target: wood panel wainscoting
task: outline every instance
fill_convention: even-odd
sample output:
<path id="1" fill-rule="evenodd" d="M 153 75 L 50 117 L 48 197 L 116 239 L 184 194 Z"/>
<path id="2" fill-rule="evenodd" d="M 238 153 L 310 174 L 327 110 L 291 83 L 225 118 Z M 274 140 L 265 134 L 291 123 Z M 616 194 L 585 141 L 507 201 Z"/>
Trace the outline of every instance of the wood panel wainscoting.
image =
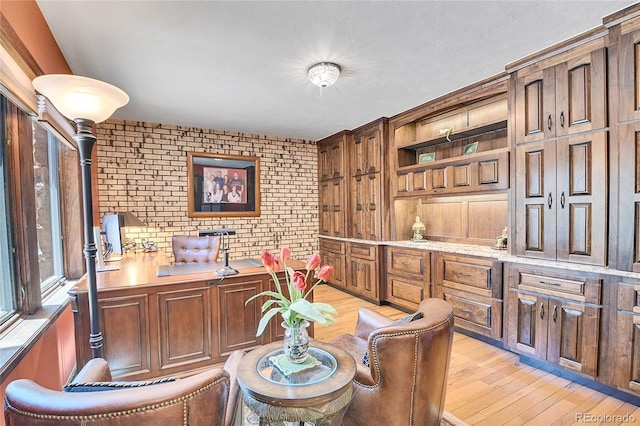
<path id="1" fill-rule="evenodd" d="M 256 336 L 263 300 L 254 300 L 245 306 L 245 301 L 260 292 L 275 288 L 271 277 L 258 261 L 257 266 L 239 269 L 239 274 L 225 277 L 217 276 L 215 271 L 222 265 L 212 264 L 208 272 L 200 264 L 198 272 L 159 276 L 157 267 L 166 268 L 169 262 L 162 252 L 153 254 L 143 253 L 130 253 L 118 264 L 119 270 L 99 272 L 97 277 L 99 318 L 104 335 L 104 357 L 108 360 L 114 379 L 141 380 L 166 376 L 184 376 L 223 362 L 230 353 L 238 349 L 248 349 L 282 338 L 283 331 L 275 319 L 261 336 Z M 88 294 L 85 280 L 81 280 L 70 292 L 74 311 L 77 366 L 82 366 L 90 359 Z M 289 266 L 296 269 L 305 267 L 304 262 L 290 261 Z M 309 331 L 313 336 L 313 326 Z"/>
<path id="2" fill-rule="evenodd" d="M 520 362 L 518 355 L 460 333 L 455 332 L 449 374 L 445 410 L 470 425 L 487 426 L 514 425 L 545 426 L 556 425 L 584 425 L 587 417 L 608 419 L 589 424 L 600 424 L 626 426 L 640 423 L 640 407 L 600 392 L 567 379 Z M 373 304 L 326 285 L 315 288 L 314 300 L 332 304 L 338 312 L 337 323 L 327 327 L 319 326 L 315 327 L 315 338 L 322 341 L 329 341 L 342 333 L 353 333 L 357 319 L 357 311 L 363 305 L 396 320 L 407 314 L 390 306 Z"/>

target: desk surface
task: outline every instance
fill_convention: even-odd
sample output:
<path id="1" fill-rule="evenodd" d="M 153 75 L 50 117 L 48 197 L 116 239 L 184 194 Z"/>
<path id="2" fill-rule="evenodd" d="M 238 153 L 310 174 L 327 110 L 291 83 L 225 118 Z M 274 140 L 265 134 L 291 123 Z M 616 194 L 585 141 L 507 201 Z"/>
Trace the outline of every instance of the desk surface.
<path id="1" fill-rule="evenodd" d="M 356 369 L 355 361 L 349 353 L 338 347 L 311 339 L 310 346 L 320 348 L 334 356 L 337 362 L 336 371 L 328 378 L 322 381 L 307 385 L 290 386 L 286 385 L 277 385 L 266 379 L 258 372 L 257 365 L 260 359 L 283 345 L 280 340 L 253 350 L 244 357 L 237 374 L 238 382 L 244 393 L 257 401 L 270 405 L 290 408 L 299 407 L 306 408 L 316 406 L 321 406 L 338 398 L 351 388 Z"/>
<path id="2" fill-rule="evenodd" d="M 113 262 L 108 262 L 108 266 L 115 266 L 119 270 L 97 272 L 96 283 L 99 291 L 120 290 L 133 287 L 140 287 L 167 284 L 185 283 L 210 280 L 215 281 L 223 279 L 216 272 L 222 264 L 218 263 L 204 268 L 196 267 L 193 273 L 184 272 L 179 274 L 158 276 L 158 268 L 167 268 L 171 266 L 167 256 L 162 252 L 150 253 L 136 252 L 126 254 L 121 261 Z M 239 263 L 239 274 L 226 277 L 225 281 L 244 279 L 249 276 L 267 273 L 262 265 L 251 267 L 248 261 L 243 264 Z M 86 278 L 82 278 L 70 292 L 87 292 Z M 306 267 L 303 262 L 290 260 L 287 265 L 296 269 Z M 230 261 L 231 266 L 235 261 Z"/>

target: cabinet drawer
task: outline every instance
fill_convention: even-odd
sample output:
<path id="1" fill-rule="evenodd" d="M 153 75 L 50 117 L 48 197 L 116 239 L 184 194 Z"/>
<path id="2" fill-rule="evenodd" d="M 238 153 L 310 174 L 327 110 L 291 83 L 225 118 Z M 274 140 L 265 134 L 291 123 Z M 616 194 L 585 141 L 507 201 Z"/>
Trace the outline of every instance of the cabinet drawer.
<path id="1" fill-rule="evenodd" d="M 355 244 L 353 243 L 349 245 L 349 256 L 369 260 L 376 260 L 377 246 L 360 244 Z"/>
<path id="2" fill-rule="evenodd" d="M 446 287 L 455 288 L 489 296 L 492 296 L 492 265 L 483 265 L 473 264 L 451 259 L 444 258 L 442 263 L 443 271 L 443 279 L 441 284 Z"/>
<path id="3" fill-rule="evenodd" d="M 502 334 L 502 301 L 492 299 L 440 287 L 438 293 L 453 307 L 456 325 L 461 327 L 492 338 L 500 339 Z"/>
<path id="4" fill-rule="evenodd" d="M 320 250 L 334 253 L 345 254 L 345 245 L 343 242 L 337 241 L 328 240 L 320 239 Z"/>
<path id="5" fill-rule="evenodd" d="M 579 301 L 585 301 L 585 291 L 586 281 L 579 279 L 568 279 L 544 275 L 542 275 L 520 272 L 518 281 L 517 288 L 521 290 L 527 290 L 548 295 L 552 295 Z"/>
<path id="6" fill-rule="evenodd" d="M 417 305 L 424 299 L 424 287 L 401 279 L 391 277 L 389 280 L 389 284 L 388 288 L 389 292 L 389 296 L 393 299 L 399 299 L 402 301 L 406 301 L 411 303 Z"/>
<path id="7" fill-rule="evenodd" d="M 417 276 L 424 276 L 426 281 L 430 281 L 430 268 L 429 261 L 430 253 L 418 251 L 407 250 L 392 248 L 387 248 L 387 273 L 404 275 L 409 274 Z"/>

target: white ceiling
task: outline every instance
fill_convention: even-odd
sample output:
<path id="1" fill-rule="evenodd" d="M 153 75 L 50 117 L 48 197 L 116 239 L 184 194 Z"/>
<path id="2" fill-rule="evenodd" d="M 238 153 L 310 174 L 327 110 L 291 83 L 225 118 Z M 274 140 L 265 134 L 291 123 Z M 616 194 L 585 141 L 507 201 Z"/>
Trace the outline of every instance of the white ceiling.
<path id="1" fill-rule="evenodd" d="M 130 103 L 115 113 L 116 118 L 315 140 L 345 129 L 352 129 L 383 116 L 390 117 L 439 96 L 504 71 L 504 65 L 602 24 L 602 18 L 635 2 L 629 1 L 237 1 L 36 1 L 74 74 L 100 79 L 120 87 L 130 95 Z M 344 70 L 336 85 L 321 91 L 306 78 L 308 66 L 321 61 L 337 62 Z"/>

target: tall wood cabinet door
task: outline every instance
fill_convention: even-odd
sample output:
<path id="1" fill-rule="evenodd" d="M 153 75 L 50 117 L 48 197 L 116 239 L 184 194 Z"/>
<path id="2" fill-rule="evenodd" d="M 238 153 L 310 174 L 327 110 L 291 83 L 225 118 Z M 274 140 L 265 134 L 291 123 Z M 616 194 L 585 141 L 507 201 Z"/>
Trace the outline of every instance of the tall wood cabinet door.
<path id="1" fill-rule="evenodd" d="M 543 140 L 555 136 L 555 130 L 553 121 L 555 114 L 555 72 L 553 68 L 536 71 L 517 78 L 516 83 L 516 143 L 525 143 Z"/>
<path id="2" fill-rule="evenodd" d="M 238 349 L 244 349 L 256 346 L 262 343 L 262 337 L 255 337 L 261 315 L 261 305 L 263 301 L 259 299 L 254 299 L 245 306 L 245 301 L 263 290 L 263 280 L 219 285 L 219 317 L 220 355 L 224 356 Z"/>
<path id="3" fill-rule="evenodd" d="M 546 297 L 517 293 L 512 293 L 512 300 L 516 304 L 510 308 L 515 310 L 515 322 L 511 325 L 516 329 L 511 331 L 510 336 L 515 340 L 512 345 L 514 349 L 520 352 L 543 359 L 546 357 L 547 343 L 547 321 L 548 301 Z"/>
<path id="4" fill-rule="evenodd" d="M 516 254 L 531 257 L 556 259 L 556 207 L 557 202 L 556 189 L 556 153 L 554 140 L 546 143 L 541 142 L 517 146 L 516 151 L 516 240 Z"/>
<path id="5" fill-rule="evenodd" d="M 607 243 L 607 141 L 606 132 L 599 132 L 559 139 L 557 143 L 557 188 L 556 192 L 557 230 L 557 259 L 575 262 L 602 265 L 606 265 Z"/>
<path id="6" fill-rule="evenodd" d="M 343 143 L 334 143 L 329 148 L 329 156 L 328 156 L 330 163 L 329 167 L 330 171 L 330 177 L 335 178 L 344 177 L 343 163 L 344 159 L 343 152 Z"/>
<path id="7" fill-rule="evenodd" d="M 618 45 L 619 75 L 619 108 L 618 112 L 620 121 L 640 120 L 640 30 L 621 35 Z"/>
<path id="8" fill-rule="evenodd" d="M 367 187 L 368 189 L 368 177 L 360 175 L 352 178 L 352 184 L 351 199 L 352 203 L 351 212 L 351 220 L 350 224 L 351 228 L 351 237 L 361 239 L 366 239 L 367 232 L 366 227 L 366 223 L 367 215 L 366 210 L 368 201 Z"/>
<path id="9" fill-rule="evenodd" d="M 375 130 L 359 133 L 354 136 L 354 143 L 352 153 L 352 165 L 351 174 L 356 175 L 378 172 L 381 171 L 381 137 L 377 125 Z"/>
<path id="10" fill-rule="evenodd" d="M 618 253 L 618 265 L 617 269 L 629 271 L 640 272 L 640 122 L 619 126 L 619 150 L 621 154 L 619 159 L 620 177 L 620 186 L 618 226 L 620 230 L 633 230 L 633 232 L 619 232 Z"/>
<path id="11" fill-rule="evenodd" d="M 366 188 L 365 211 L 365 239 L 372 240 L 379 240 L 381 237 L 381 206 L 380 202 L 381 198 L 381 181 L 379 173 L 373 173 L 364 177 Z"/>
<path id="12" fill-rule="evenodd" d="M 333 196 L 333 181 L 320 181 L 319 190 L 319 226 L 320 234 L 330 236 L 334 234 L 333 205 L 334 207 Z"/>
<path id="13" fill-rule="evenodd" d="M 547 355 L 547 360 L 563 367 L 595 377 L 597 370 L 598 344 L 600 332 L 599 326 L 600 320 L 600 308 L 588 307 L 580 304 L 562 300 L 550 299 L 548 316 L 549 329 Z"/>
<path id="14" fill-rule="evenodd" d="M 337 237 L 346 237 L 345 226 L 345 217 L 346 213 L 344 203 L 345 198 L 344 195 L 344 178 L 329 181 L 331 196 L 331 219 L 332 233 L 326 235 L 331 235 Z"/>
<path id="15" fill-rule="evenodd" d="M 568 135 L 607 127 L 607 104 L 606 83 L 607 79 L 606 54 L 605 48 L 601 48 L 585 55 L 571 59 L 555 67 L 556 91 L 556 106 L 554 123 L 557 136 Z"/>

